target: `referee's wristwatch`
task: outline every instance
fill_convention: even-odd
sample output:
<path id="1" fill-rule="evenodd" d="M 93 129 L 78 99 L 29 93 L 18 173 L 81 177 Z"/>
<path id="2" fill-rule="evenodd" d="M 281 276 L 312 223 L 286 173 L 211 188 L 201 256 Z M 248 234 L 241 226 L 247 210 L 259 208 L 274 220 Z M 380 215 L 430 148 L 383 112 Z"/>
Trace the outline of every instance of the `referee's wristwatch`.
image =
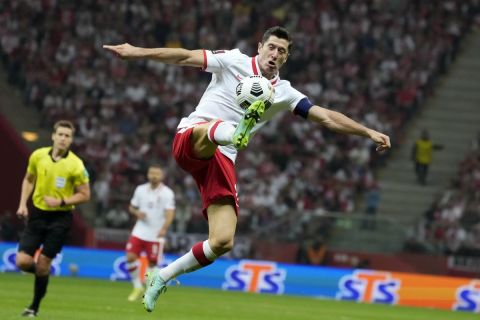
<path id="1" fill-rule="evenodd" d="M 60 207 L 66 206 L 65 200 L 62 198 L 61 200 Z"/>

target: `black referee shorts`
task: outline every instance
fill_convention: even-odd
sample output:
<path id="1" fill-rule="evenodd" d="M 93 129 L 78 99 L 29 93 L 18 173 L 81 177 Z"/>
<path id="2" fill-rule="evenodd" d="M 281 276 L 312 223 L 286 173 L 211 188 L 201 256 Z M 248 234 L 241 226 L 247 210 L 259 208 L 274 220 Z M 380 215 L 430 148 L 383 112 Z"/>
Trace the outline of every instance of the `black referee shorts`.
<path id="1" fill-rule="evenodd" d="M 67 239 L 72 223 L 73 218 L 71 211 L 45 211 L 34 207 L 29 216 L 28 221 L 19 243 L 19 251 L 22 251 L 33 257 L 35 253 L 43 243 L 42 254 L 52 259 L 60 252 Z"/>

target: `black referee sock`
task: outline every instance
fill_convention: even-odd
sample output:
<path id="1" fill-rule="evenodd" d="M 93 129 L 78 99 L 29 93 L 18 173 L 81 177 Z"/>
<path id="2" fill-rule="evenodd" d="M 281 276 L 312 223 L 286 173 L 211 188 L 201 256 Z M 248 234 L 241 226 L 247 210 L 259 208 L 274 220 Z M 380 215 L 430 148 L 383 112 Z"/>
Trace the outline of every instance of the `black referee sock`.
<path id="1" fill-rule="evenodd" d="M 36 311 L 34 312 L 38 312 L 39 306 L 42 299 L 45 296 L 47 289 L 49 279 L 49 275 L 45 276 L 37 276 L 36 274 L 35 278 L 34 291 L 34 297 L 32 303 L 29 308 L 30 309 Z"/>

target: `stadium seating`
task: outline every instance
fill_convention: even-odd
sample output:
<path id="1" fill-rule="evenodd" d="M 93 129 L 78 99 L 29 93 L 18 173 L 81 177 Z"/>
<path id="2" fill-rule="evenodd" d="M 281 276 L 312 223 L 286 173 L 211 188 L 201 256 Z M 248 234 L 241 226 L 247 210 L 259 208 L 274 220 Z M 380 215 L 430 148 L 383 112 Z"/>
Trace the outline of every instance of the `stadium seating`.
<path id="1" fill-rule="evenodd" d="M 209 74 L 189 68 L 183 69 L 149 61 L 127 62 L 115 59 L 102 49 L 101 45 L 128 42 L 138 46 L 153 47 L 157 46 L 217 49 L 237 47 L 252 56 L 265 27 L 279 24 L 290 28 L 295 39 L 295 45 L 282 76 L 290 80 L 296 88 L 308 95 L 314 103 L 331 107 L 391 136 L 393 144 L 401 143 L 405 125 L 411 119 L 434 88 L 439 75 L 445 71 L 451 58 L 456 53 L 461 36 L 471 25 L 473 1 L 454 0 L 445 2 L 413 1 L 259 1 L 255 2 L 223 1 L 164 1 L 147 0 L 139 2 L 95 1 L 76 2 L 34 1 L 10 1 L 2 5 L 0 12 L 1 59 L 9 75 L 9 82 L 22 90 L 25 103 L 39 110 L 41 126 L 49 126 L 59 118 L 73 119 L 79 128 L 75 148 L 87 164 L 91 173 L 97 198 L 98 224 L 105 224 L 104 214 L 117 202 L 127 203 L 135 185 L 143 181 L 147 162 L 160 161 L 168 170 L 167 182 L 177 193 L 177 216 L 175 228 L 179 232 L 204 230 L 199 213 L 199 198 L 194 182 L 177 167 L 170 156 L 171 142 L 179 119 L 193 110 L 210 78 Z M 290 214 L 301 214 L 303 209 L 347 213 L 363 210 L 355 206 L 356 198 L 376 182 L 375 171 L 389 156 L 376 154 L 372 143 L 362 138 L 338 135 L 288 115 L 275 120 L 256 136 L 248 150 L 241 153 L 238 159 L 239 190 L 242 209 L 239 231 L 244 232 L 270 224 L 275 219 Z M 289 128 L 278 135 L 279 128 Z"/>
<path id="2" fill-rule="evenodd" d="M 472 148 L 458 167 L 458 175 L 452 178 L 450 188 L 445 189 L 433 202 L 430 209 L 426 211 L 423 218 L 418 222 L 417 229 L 411 236 L 407 245 L 408 250 L 429 250 L 441 254 L 452 254 L 480 256 L 480 150 L 479 146 L 480 136 L 472 142 Z"/>

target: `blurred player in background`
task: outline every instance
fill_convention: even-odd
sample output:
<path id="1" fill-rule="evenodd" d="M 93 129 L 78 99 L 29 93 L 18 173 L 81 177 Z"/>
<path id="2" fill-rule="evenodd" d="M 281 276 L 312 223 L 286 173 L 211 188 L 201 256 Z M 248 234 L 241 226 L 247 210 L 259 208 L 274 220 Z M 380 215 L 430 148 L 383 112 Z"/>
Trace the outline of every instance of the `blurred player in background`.
<path id="1" fill-rule="evenodd" d="M 175 212 L 175 198 L 174 193 L 170 188 L 163 184 L 164 174 L 162 168 L 158 165 L 150 165 L 147 174 L 148 183 L 137 186 L 129 206 L 129 211 L 137 220 L 126 246 L 126 254 L 128 271 L 132 280 L 133 290 L 128 297 L 128 301 L 136 301 L 143 293 L 143 287 L 139 274 L 139 265 L 138 258 L 143 251 L 147 256 L 149 269 L 155 267 L 163 255 L 163 248 L 167 231 L 173 220 Z"/>
<path id="2" fill-rule="evenodd" d="M 71 121 L 61 120 L 54 124 L 52 136 L 53 146 L 36 149 L 30 156 L 26 174 L 22 183 L 21 196 L 17 215 L 28 221 L 20 241 L 16 261 L 17 267 L 24 271 L 35 274 L 34 293 L 33 302 L 23 311 L 22 316 L 33 317 L 37 315 L 41 300 L 45 296 L 48 284 L 51 264 L 56 255 L 60 252 L 68 236 L 72 223 L 72 211 L 76 205 L 88 201 L 90 197 L 89 176 L 81 159 L 70 150 L 75 129 Z M 27 206 L 27 201 L 33 190 L 33 210 L 29 213 Z M 35 261 L 34 256 L 42 244 L 41 252 Z"/>
<path id="3" fill-rule="evenodd" d="M 258 55 L 253 57 L 246 56 L 238 50 L 189 50 L 181 48 L 141 48 L 126 44 L 103 47 L 126 59 L 145 58 L 176 65 L 196 67 L 212 73 L 212 79 L 194 112 L 180 121 L 173 145 L 173 153 L 179 165 L 193 176 L 200 190 L 203 203 L 203 212 L 209 223 L 209 240 L 195 244 L 189 252 L 161 270 L 154 270 L 149 276 L 149 284 L 143 301 L 147 311 L 152 311 L 160 294 L 166 290 L 166 283 L 178 275 L 207 266 L 220 256 L 232 249 L 233 245 L 239 207 L 237 197 L 234 163 L 238 149 L 245 147 L 253 134 L 276 114 L 282 111 L 289 110 L 295 114 L 340 133 L 360 135 L 371 139 L 378 145 L 377 150 L 382 151 L 390 148 L 390 140 L 386 135 L 365 127 L 342 114 L 313 104 L 306 96 L 292 87 L 288 81 L 280 79 L 279 70 L 287 60 L 291 50 L 292 40 L 288 31 L 281 27 L 272 27 L 265 32 L 261 41 L 258 45 Z M 275 89 L 275 102 L 266 110 L 264 102 L 257 101 L 244 110 L 235 102 L 235 90 L 240 80 L 251 75 L 261 75 L 270 80 Z"/>

